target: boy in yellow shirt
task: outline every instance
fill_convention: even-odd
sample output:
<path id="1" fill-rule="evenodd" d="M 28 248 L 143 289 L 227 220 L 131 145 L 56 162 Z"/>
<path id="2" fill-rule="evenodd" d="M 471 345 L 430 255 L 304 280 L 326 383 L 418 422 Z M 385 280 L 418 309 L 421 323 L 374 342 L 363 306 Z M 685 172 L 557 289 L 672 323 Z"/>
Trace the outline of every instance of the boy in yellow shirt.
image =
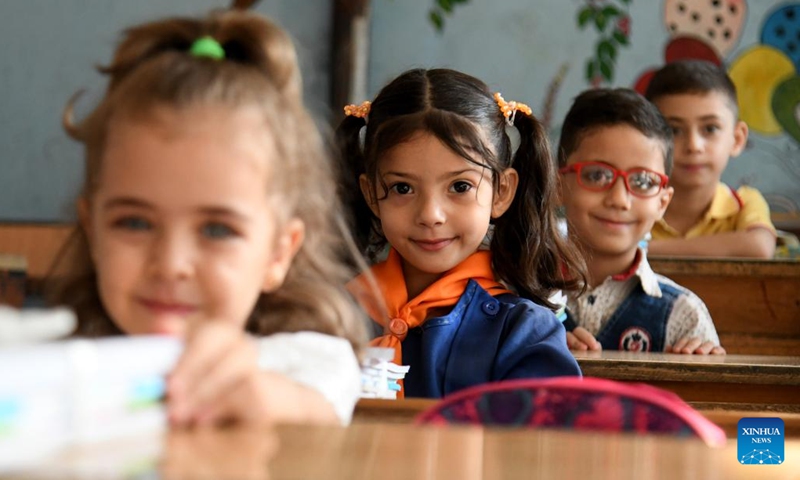
<path id="1" fill-rule="evenodd" d="M 710 62 L 692 60 L 671 63 L 656 72 L 647 89 L 646 97 L 656 105 L 671 127 L 674 135 L 674 168 L 669 183 L 674 189 L 674 195 L 663 218 L 654 224 L 649 252 L 656 255 L 718 256 L 770 258 L 774 255 L 776 233 L 770 219 L 769 208 L 763 196 L 754 188 L 743 186 L 736 190 L 721 182 L 720 178 L 730 158 L 738 156 L 744 149 L 748 135 L 748 126 L 739 119 L 735 86 L 722 68 Z"/>

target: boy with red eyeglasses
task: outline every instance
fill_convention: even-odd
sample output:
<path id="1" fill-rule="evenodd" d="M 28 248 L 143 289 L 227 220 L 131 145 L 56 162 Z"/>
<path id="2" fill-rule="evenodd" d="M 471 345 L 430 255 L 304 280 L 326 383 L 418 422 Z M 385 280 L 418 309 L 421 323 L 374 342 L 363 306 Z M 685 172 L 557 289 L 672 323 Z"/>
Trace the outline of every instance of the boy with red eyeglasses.
<path id="1" fill-rule="evenodd" d="M 670 280 L 653 272 L 639 243 L 664 214 L 673 194 L 667 178 L 672 166 L 672 132 L 654 105 L 630 89 L 595 89 L 583 93 L 577 97 L 566 117 L 562 129 L 558 154 L 561 194 L 569 232 L 586 256 L 589 274 L 589 290 L 582 296 L 568 295 L 567 343 L 572 350 L 617 350 L 709 354 L 723 354 L 715 328 L 705 305 L 695 294 Z"/>

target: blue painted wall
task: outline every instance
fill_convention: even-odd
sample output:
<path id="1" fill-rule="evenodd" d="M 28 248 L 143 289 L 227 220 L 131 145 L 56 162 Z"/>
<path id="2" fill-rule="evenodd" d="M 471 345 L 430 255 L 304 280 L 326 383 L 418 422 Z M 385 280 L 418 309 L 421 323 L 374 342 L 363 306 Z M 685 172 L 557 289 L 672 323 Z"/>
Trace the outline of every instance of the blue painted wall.
<path id="1" fill-rule="evenodd" d="M 198 15 L 214 8 L 228 7 L 229 1 L 212 0 L 4 0 L 0 2 L 0 18 L 4 19 L 0 33 L 0 106 L 0 221 L 59 221 L 72 219 L 73 204 L 82 176 L 82 148 L 63 133 L 60 122 L 61 112 L 69 97 L 80 88 L 88 92 L 78 105 L 77 115 L 85 114 L 103 92 L 105 79 L 93 67 L 109 62 L 121 29 L 131 24 L 170 15 Z M 329 115 L 328 97 L 330 64 L 329 53 L 331 30 L 331 2 L 324 0 L 263 0 L 256 9 L 274 18 L 292 34 L 297 44 L 309 108 L 321 115 Z"/>

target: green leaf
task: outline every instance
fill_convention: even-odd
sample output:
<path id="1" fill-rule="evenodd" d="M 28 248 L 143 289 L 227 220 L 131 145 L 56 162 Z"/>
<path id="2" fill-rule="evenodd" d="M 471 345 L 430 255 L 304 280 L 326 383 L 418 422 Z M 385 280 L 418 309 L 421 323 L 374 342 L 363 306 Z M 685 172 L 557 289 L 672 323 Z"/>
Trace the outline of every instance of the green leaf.
<path id="1" fill-rule="evenodd" d="M 618 16 L 622 13 L 621 12 L 620 10 L 613 6 L 606 6 L 606 7 L 602 9 L 602 13 L 608 18 L 610 18 Z"/>
<path id="2" fill-rule="evenodd" d="M 439 11 L 434 10 L 430 10 L 429 15 L 429 19 L 437 31 L 441 33 L 443 30 L 444 21 Z"/>
<path id="3" fill-rule="evenodd" d="M 601 12 L 599 12 L 594 16 L 595 24 L 596 25 L 598 30 L 602 32 L 605 28 L 607 24 L 607 17 Z"/>
<path id="4" fill-rule="evenodd" d="M 587 6 L 580 10 L 577 20 L 579 27 L 583 28 L 588 21 L 595 15 L 596 9 L 590 6 Z"/>
<path id="5" fill-rule="evenodd" d="M 615 46 L 608 40 L 603 40 L 598 43 L 597 50 L 598 58 L 602 61 L 608 60 L 609 61 L 613 61 L 616 57 L 617 52 Z"/>
<path id="6" fill-rule="evenodd" d="M 601 74 L 602 74 L 603 78 L 610 82 L 612 81 L 613 75 L 613 64 L 606 62 L 601 60 L 599 64 Z"/>
<path id="7" fill-rule="evenodd" d="M 627 36 L 620 31 L 619 30 L 615 30 L 612 35 L 613 38 L 618 44 L 623 45 L 627 45 L 629 44 L 629 40 Z"/>
<path id="8" fill-rule="evenodd" d="M 586 71 L 585 73 L 586 77 L 587 82 L 591 82 L 595 76 L 596 70 L 596 63 L 594 59 L 589 59 L 586 63 Z"/>
<path id="9" fill-rule="evenodd" d="M 437 3 L 441 9 L 445 12 L 449 13 L 452 12 L 453 6 L 451 0 L 437 0 Z"/>
<path id="10" fill-rule="evenodd" d="M 627 5 L 631 3 L 631 0 L 621 0 L 622 2 L 623 3 Z"/>

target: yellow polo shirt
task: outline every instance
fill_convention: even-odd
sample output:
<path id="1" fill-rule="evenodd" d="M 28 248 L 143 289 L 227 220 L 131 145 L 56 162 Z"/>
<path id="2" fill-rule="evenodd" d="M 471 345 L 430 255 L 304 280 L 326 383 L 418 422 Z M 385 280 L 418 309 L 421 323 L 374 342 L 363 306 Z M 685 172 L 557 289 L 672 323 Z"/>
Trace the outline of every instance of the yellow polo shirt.
<path id="1" fill-rule="evenodd" d="M 736 190 L 723 183 L 719 183 L 710 207 L 702 219 L 688 230 L 686 234 L 682 235 L 676 230 L 671 227 L 662 219 L 656 222 L 651 232 L 653 240 L 681 238 L 690 238 L 727 232 L 744 231 L 756 228 L 765 228 L 775 234 L 775 228 L 770 219 L 769 207 L 766 201 L 759 191 L 751 187 L 743 186 Z"/>

